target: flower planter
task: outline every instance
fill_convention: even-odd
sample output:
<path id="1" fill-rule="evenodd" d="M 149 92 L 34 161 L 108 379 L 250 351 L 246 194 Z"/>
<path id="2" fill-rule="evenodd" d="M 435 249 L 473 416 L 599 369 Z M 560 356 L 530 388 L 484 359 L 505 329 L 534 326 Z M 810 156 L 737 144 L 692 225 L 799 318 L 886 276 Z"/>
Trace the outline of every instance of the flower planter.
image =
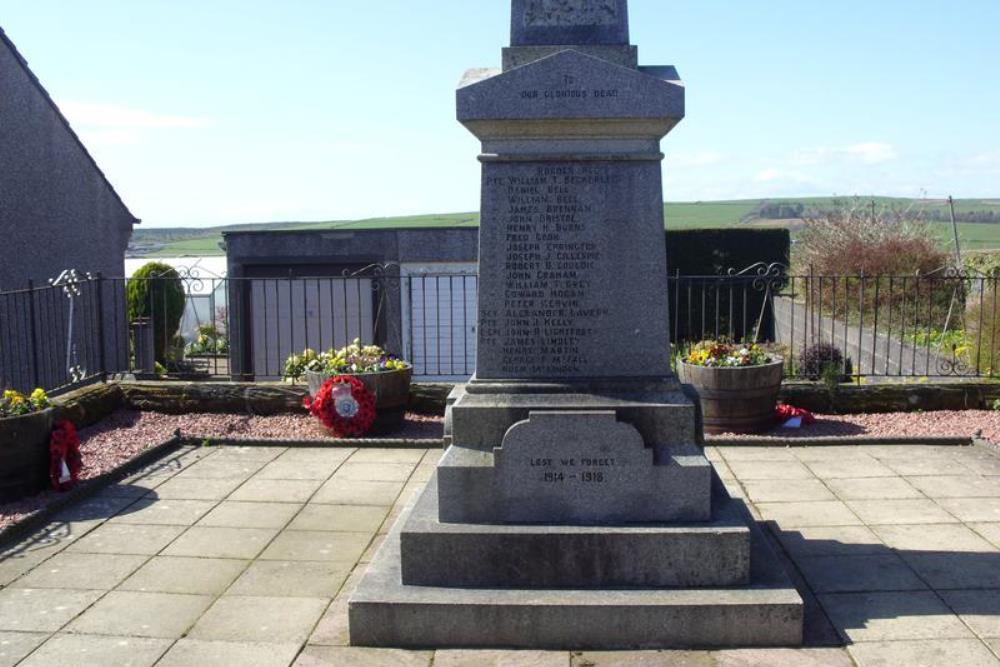
<path id="1" fill-rule="evenodd" d="M 54 417 L 54 410 L 49 408 L 42 411 L 16 417 L 0 418 L 0 502 L 11 502 L 40 492 L 50 487 L 49 473 L 50 459 L 49 446 Z"/>
<path id="2" fill-rule="evenodd" d="M 367 390 L 376 396 L 376 419 L 370 431 L 373 435 L 387 434 L 401 428 L 405 417 L 412 375 L 412 367 L 408 365 L 406 369 L 371 373 L 360 373 L 350 374 L 363 382 Z M 305 375 L 310 394 L 315 397 L 326 380 L 339 374 L 333 374 L 306 370 Z"/>
<path id="3" fill-rule="evenodd" d="M 730 433 L 755 433 L 767 430 L 774 425 L 774 414 L 783 376 L 783 360 L 778 359 L 766 365 L 735 368 L 731 367 L 709 367 L 690 364 L 682 361 L 679 366 L 682 381 L 693 386 L 698 394 L 704 422 L 705 433 L 711 434 Z"/>

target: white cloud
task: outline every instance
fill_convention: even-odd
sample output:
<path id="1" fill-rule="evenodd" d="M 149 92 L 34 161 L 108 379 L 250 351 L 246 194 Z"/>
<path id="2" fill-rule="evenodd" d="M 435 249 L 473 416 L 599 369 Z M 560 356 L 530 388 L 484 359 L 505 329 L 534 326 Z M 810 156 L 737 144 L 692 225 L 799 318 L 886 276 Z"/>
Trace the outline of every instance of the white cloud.
<path id="1" fill-rule="evenodd" d="M 861 143 L 850 146 L 842 151 L 852 157 L 854 157 L 867 164 L 877 164 L 895 160 L 898 156 L 894 147 L 890 144 L 879 142 L 868 142 L 866 143 Z"/>
<path id="2" fill-rule="evenodd" d="M 112 128 L 119 131 L 125 128 L 146 129 L 196 128 L 205 126 L 209 124 L 207 120 L 188 116 L 161 114 L 139 109 L 107 104 L 100 104 L 72 101 L 59 102 L 60 108 L 72 124 L 90 128 Z"/>

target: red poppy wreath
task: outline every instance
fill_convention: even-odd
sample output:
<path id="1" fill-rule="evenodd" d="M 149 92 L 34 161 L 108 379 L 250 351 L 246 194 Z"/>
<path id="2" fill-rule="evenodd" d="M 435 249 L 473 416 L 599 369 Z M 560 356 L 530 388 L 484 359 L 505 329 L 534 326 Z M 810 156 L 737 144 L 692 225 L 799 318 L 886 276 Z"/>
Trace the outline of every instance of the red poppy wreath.
<path id="1" fill-rule="evenodd" d="M 376 415 L 374 395 L 367 389 L 362 381 L 351 375 L 342 375 L 326 380 L 314 398 L 307 397 L 304 402 L 306 408 L 315 416 L 337 437 L 359 437 L 368 432 L 374 422 Z"/>
<path id="2" fill-rule="evenodd" d="M 53 430 L 50 441 L 50 478 L 53 489 L 60 491 L 67 491 L 74 487 L 78 481 L 82 463 L 80 448 L 80 441 L 73 423 L 69 421 L 60 421 Z"/>

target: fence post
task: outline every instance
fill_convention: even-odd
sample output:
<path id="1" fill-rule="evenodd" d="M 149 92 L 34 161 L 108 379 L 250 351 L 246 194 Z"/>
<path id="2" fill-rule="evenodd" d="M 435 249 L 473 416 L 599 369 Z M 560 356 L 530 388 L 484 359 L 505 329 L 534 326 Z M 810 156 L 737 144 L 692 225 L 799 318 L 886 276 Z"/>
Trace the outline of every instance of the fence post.
<path id="1" fill-rule="evenodd" d="M 101 381 L 106 381 L 107 377 L 106 348 L 107 343 L 105 339 L 104 305 L 103 290 L 104 283 L 102 272 L 97 272 L 95 279 L 97 287 L 97 320 L 99 347 L 99 357 Z"/>
<path id="2" fill-rule="evenodd" d="M 37 346 L 35 304 L 35 291 L 33 279 L 28 279 L 29 326 L 29 335 L 31 350 L 33 387 L 37 387 L 41 385 Z"/>

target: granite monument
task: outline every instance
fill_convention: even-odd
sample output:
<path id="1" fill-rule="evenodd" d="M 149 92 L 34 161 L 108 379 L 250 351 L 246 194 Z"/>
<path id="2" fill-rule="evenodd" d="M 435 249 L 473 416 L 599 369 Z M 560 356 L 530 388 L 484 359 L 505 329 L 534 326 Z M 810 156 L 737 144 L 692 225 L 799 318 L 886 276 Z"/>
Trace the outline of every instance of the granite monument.
<path id="1" fill-rule="evenodd" d="M 482 142 L 482 204 L 477 371 L 448 401 L 446 450 L 433 479 L 402 515 L 349 602 L 351 641 L 357 645 L 427 647 L 592 648 L 795 645 L 802 641 L 802 602 L 741 502 L 727 496 L 702 450 L 702 430 L 696 404 L 671 372 L 660 142 L 684 116 L 684 88 L 673 67 L 640 67 L 629 37 L 627 0 L 512 0 L 511 46 L 503 51 L 503 68 L 470 70 L 457 92 L 458 120 Z"/>

